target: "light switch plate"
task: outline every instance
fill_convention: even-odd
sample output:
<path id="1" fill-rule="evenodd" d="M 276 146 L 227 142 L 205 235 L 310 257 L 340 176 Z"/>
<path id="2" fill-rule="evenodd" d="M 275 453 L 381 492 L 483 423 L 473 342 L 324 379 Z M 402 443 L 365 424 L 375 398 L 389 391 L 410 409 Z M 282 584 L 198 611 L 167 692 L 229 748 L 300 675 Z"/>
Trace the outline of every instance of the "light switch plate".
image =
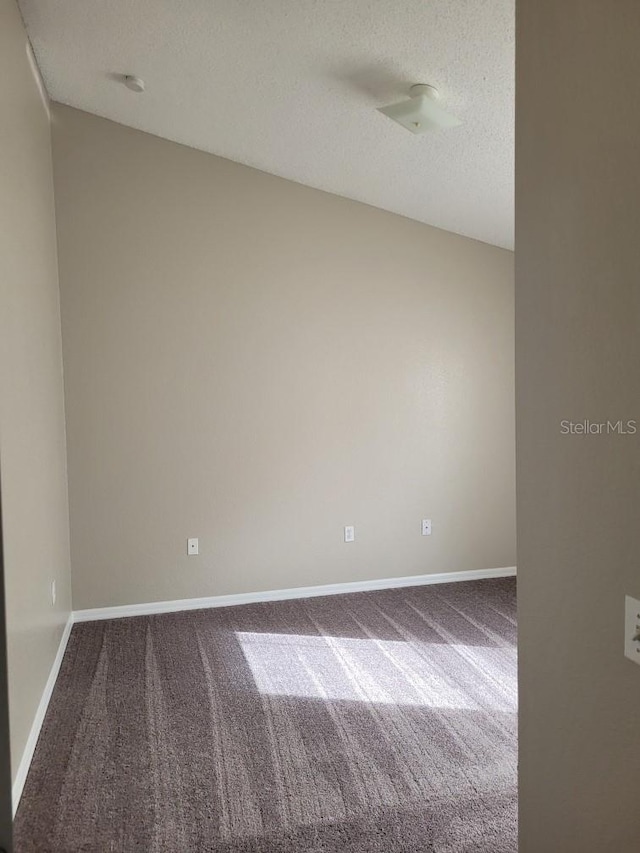
<path id="1" fill-rule="evenodd" d="M 198 555 L 199 551 L 199 543 L 198 538 L 188 538 L 188 555 Z"/>
<path id="2" fill-rule="evenodd" d="M 422 522 L 422 528 L 421 528 L 423 536 L 430 536 L 432 531 L 431 523 L 431 519 L 423 519 Z"/>
<path id="3" fill-rule="evenodd" d="M 354 542 L 355 538 L 355 530 L 354 526 L 345 526 L 344 531 L 344 541 L 347 543 Z"/>
<path id="4" fill-rule="evenodd" d="M 640 665 L 640 600 L 627 596 L 625 598 L 625 656 L 634 662 Z"/>

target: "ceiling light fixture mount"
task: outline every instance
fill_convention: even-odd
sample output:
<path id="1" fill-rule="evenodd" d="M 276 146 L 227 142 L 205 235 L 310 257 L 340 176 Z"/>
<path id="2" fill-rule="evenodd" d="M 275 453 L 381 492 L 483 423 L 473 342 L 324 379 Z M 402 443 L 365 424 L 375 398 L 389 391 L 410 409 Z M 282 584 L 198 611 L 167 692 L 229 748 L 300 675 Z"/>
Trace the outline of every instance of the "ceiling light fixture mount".
<path id="1" fill-rule="evenodd" d="M 380 112 L 392 119 L 414 134 L 420 134 L 433 130 L 459 126 L 462 122 L 439 105 L 440 96 L 436 88 L 428 84 L 416 84 L 410 87 L 410 99 L 385 107 L 379 108 Z"/>

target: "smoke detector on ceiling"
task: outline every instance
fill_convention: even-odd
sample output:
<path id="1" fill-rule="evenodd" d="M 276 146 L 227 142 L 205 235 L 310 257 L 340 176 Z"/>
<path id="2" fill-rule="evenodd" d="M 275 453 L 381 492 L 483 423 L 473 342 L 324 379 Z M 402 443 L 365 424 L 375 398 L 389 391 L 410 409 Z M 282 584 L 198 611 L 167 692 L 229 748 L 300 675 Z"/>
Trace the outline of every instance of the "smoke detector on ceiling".
<path id="1" fill-rule="evenodd" d="M 428 131 L 458 126 L 462 122 L 439 105 L 439 93 L 433 86 L 426 84 L 416 84 L 411 87 L 409 99 L 389 106 L 379 108 L 380 112 L 389 117 L 414 134 L 420 134 Z"/>
<path id="2" fill-rule="evenodd" d="M 123 76 L 123 81 L 126 87 L 132 91 L 138 93 L 142 93 L 145 89 L 145 85 L 144 81 L 140 78 L 136 76 L 127 74 Z"/>

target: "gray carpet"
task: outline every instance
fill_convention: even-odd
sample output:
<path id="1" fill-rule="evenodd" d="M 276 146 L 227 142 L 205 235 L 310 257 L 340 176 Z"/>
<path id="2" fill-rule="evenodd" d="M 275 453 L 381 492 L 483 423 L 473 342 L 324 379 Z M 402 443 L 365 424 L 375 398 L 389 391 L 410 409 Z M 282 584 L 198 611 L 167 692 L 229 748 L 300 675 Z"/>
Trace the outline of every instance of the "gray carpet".
<path id="1" fill-rule="evenodd" d="M 357 594 L 81 624 L 74 627 L 15 822 L 16 851 L 195 853 L 504 853 L 516 852 L 516 626 L 515 581 L 508 579 Z"/>

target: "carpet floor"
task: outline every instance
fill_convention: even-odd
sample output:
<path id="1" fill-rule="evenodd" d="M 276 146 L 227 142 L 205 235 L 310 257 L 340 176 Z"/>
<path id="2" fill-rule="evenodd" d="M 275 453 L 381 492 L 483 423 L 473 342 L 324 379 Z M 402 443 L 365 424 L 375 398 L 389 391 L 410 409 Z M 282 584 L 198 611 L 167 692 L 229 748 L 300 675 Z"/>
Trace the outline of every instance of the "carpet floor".
<path id="1" fill-rule="evenodd" d="M 502 579 L 355 594 L 78 624 L 74 627 L 15 820 L 16 853 L 131 853 L 472 853 L 514 853 L 517 849 L 516 808 L 516 580 Z"/>

